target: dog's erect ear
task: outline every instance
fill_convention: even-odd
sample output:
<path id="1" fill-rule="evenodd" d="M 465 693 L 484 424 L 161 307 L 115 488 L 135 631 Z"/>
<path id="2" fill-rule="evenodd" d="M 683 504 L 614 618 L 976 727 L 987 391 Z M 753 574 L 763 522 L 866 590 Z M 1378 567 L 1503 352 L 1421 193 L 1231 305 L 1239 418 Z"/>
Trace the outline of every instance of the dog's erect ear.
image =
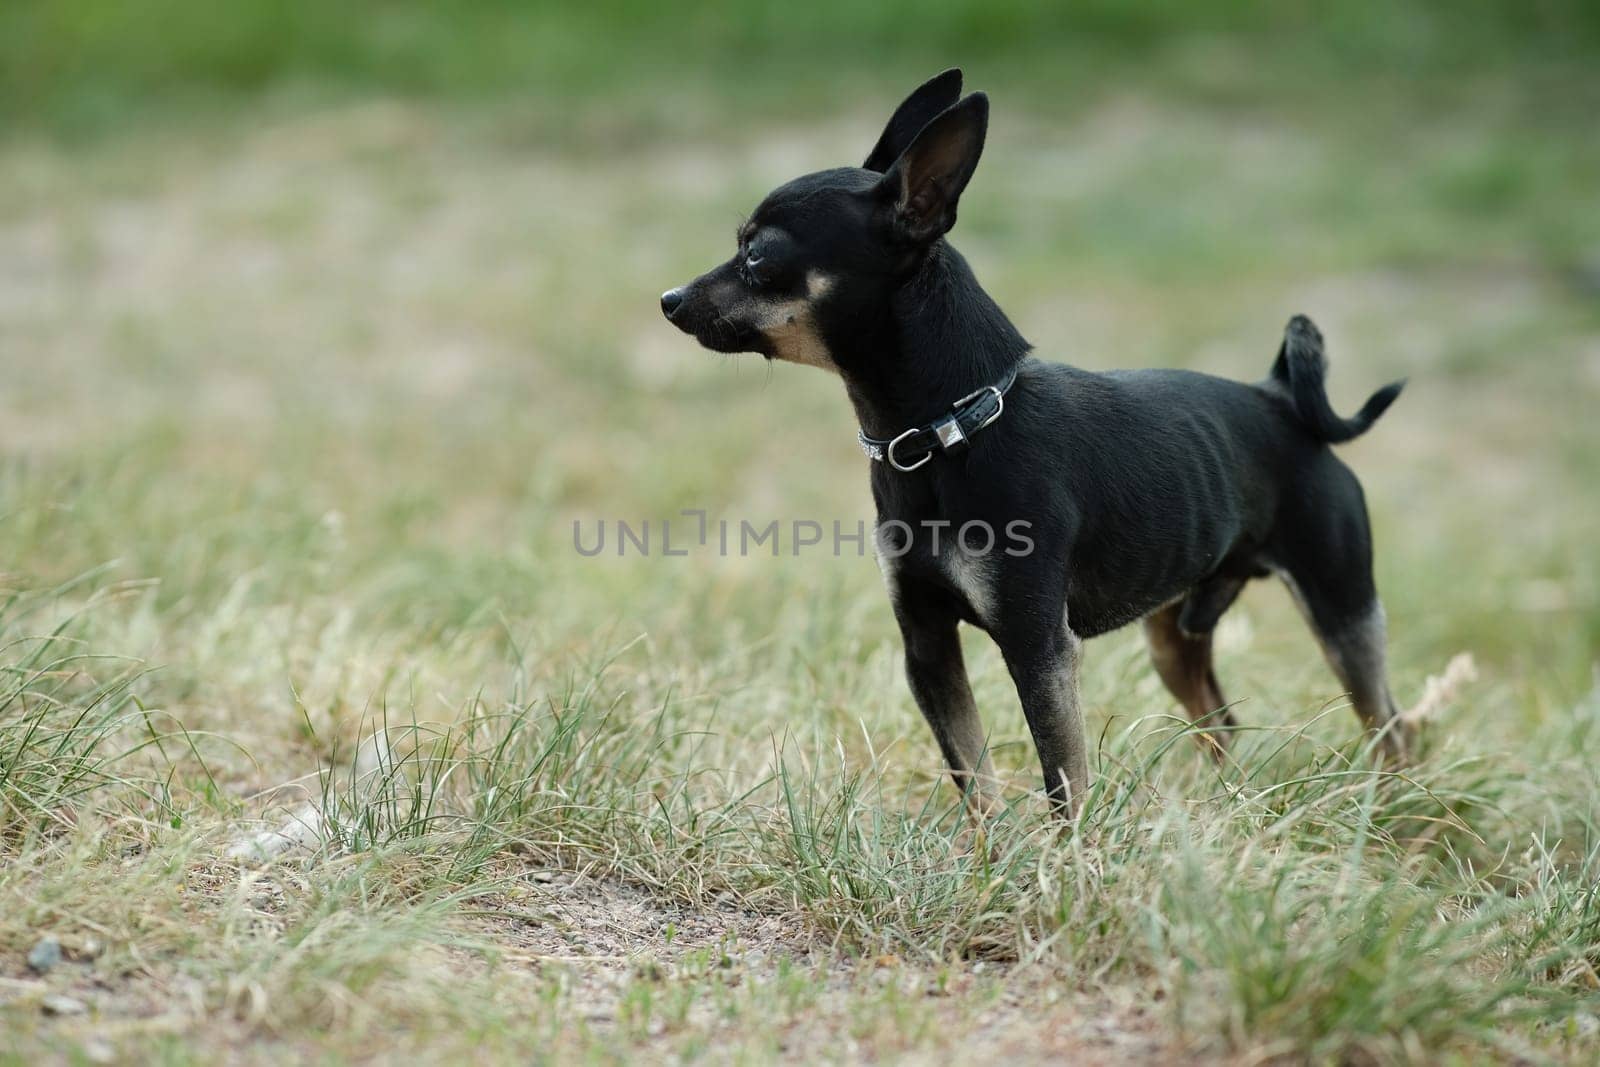
<path id="1" fill-rule="evenodd" d="M 893 198 L 895 225 L 906 238 L 919 242 L 929 242 L 943 235 L 955 224 L 958 199 L 974 172 L 984 144 L 989 108 L 986 94 L 973 93 L 929 122 L 879 182 L 886 196 Z"/>
<path id="2" fill-rule="evenodd" d="M 913 91 L 900 105 L 889 121 L 876 145 L 863 164 L 863 168 L 882 173 L 900 156 L 926 124 L 957 102 L 961 92 L 962 74 L 960 68 L 951 68 L 933 77 Z"/>

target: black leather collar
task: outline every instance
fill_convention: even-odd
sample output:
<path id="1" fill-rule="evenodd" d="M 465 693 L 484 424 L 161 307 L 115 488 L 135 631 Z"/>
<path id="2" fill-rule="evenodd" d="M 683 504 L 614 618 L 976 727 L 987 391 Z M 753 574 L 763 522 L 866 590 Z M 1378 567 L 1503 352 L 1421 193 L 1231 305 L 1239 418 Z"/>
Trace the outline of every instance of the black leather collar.
<path id="1" fill-rule="evenodd" d="M 915 470 L 930 460 L 936 451 L 957 455 L 965 450 L 971 437 L 997 420 L 1004 410 L 1004 397 L 1016 380 L 1019 368 L 1013 367 L 999 383 L 981 388 L 956 402 L 945 416 L 928 425 L 909 429 L 889 440 L 874 439 L 858 429 L 858 440 L 864 453 L 873 461 L 886 462 L 895 469 L 904 472 Z"/>

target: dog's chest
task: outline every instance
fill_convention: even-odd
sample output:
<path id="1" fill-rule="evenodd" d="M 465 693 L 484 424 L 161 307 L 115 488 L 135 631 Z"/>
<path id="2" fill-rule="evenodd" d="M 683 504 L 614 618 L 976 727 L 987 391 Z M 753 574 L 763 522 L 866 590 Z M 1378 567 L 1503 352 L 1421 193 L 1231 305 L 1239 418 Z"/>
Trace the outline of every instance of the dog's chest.
<path id="1" fill-rule="evenodd" d="M 875 542 L 879 566 L 892 600 L 900 603 L 907 586 L 934 586 L 953 594 L 964 603 L 973 622 L 986 628 L 996 620 L 997 590 L 999 568 L 992 552 L 965 551 L 949 535 L 941 539 L 935 552 L 931 538 L 914 536 L 908 541 L 899 524 L 886 524 L 879 527 Z"/>

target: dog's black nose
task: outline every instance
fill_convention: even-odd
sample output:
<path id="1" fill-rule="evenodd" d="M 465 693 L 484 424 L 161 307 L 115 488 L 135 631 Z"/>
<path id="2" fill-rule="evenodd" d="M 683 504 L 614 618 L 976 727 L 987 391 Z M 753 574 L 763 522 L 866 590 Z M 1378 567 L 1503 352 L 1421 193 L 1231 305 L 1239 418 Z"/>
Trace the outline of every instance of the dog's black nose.
<path id="1" fill-rule="evenodd" d="M 665 316 L 670 320 L 683 303 L 683 294 L 681 289 L 673 289 L 665 292 L 661 295 L 660 301 L 662 310 Z"/>

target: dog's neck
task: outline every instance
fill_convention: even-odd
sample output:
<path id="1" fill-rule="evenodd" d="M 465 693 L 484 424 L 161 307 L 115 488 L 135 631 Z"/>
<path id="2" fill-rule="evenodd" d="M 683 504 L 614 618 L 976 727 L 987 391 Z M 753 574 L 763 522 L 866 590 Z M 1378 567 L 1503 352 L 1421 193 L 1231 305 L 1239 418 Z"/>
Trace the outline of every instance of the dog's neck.
<path id="1" fill-rule="evenodd" d="M 969 393 L 998 382 L 1027 355 L 1031 347 L 978 283 L 965 259 L 941 238 L 929 252 L 916 272 L 897 290 L 887 311 L 887 320 L 873 330 L 875 351 L 862 353 L 843 378 L 860 426 L 869 436 L 887 438 L 936 418 Z"/>

